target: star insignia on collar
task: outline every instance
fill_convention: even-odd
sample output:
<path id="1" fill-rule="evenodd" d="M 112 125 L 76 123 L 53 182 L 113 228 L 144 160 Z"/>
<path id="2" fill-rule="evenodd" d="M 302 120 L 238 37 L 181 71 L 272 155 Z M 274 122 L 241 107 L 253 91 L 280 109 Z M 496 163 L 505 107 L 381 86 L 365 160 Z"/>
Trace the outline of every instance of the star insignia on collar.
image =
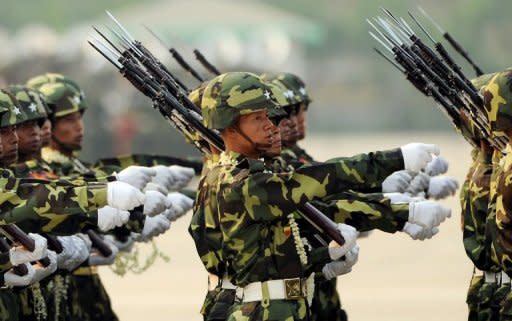
<path id="1" fill-rule="evenodd" d="M 268 99 L 270 99 L 270 92 L 266 90 L 265 89 L 264 96 Z"/>
<path id="2" fill-rule="evenodd" d="M 37 105 L 36 104 L 32 102 L 28 107 L 28 109 L 32 112 L 36 112 L 37 108 Z"/>
<path id="3" fill-rule="evenodd" d="M 14 107 L 14 111 L 15 115 L 20 115 L 21 113 L 20 109 L 18 107 Z"/>

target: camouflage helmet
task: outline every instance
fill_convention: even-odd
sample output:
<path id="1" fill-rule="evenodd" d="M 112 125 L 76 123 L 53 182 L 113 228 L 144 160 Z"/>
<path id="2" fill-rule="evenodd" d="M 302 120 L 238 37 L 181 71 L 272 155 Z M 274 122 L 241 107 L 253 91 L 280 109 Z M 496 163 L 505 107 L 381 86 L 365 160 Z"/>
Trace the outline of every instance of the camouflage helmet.
<path id="1" fill-rule="evenodd" d="M 224 129 L 234 124 L 240 116 L 263 110 L 277 104 L 269 86 L 260 79 L 257 75 L 247 72 L 229 72 L 218 76 L 212 79 L 206 87 L 201 102 L 201 107 L 205 126 L 211 129 Z"/>
<path id="2" fill-rule="evenodd" d="M 53 118 L 59 118 L 78 111 L 83 112 L 87 107 L 85 101 L 84 94 L 76 82 L 60 74 L 54 73 L 48 73 L 31 78 L 27 83 L 27 86 L 39 90 L 43 95 L 49 108 L 49 115 Z"/>
<path id="3" fill-rule="evenodd" d="M 491 73 L 487 74 L 484 74 L 475 78 L 470 81 L 477 90 L 481 90 L 484 86 L 488 84 L 489 82 L 497 73 Z"/>
<path id="4" fill-rule="evenodd" d="M 481 89 L 484 97 L 484 109 L 486 113 L 490 128 L 493 134 L 499 136 L 503 135 L 506 130 L 512 129 L 512 69 L 508 69 L 494 75 L 486 86 Z"/>
<path id="5" fill-rule="evenodd" d="M 278 78 L 279 74 L 264 73 L 260 75 L 263 80 L 276 85 L 281 89 L 286 99 L 286 103 L 280 105 L 284 108 L 291 106 L 298 104 L 302 101 L 298 91 L 296 91 L 288 86 L 282 81 Z"/>
<path id="6" fill-rule="evenodd" d="M 297 76 L 293 74 L 285 72 L 282 72 L 277 74 L 265 76 L 272 80 L 276 80 L 280 82 L 287 88 L 293 91 L 295 100 L 299 103 L 305 103 L 307 107 L 311 103 L 311 99 L 306 90 L 305 83 Z"/>
<path id="7" fill-rule="evenodd" d="M 196 88 L 191 91 L 190 92 L 188 95 L 189 100 L 195 104 L 196 106 L 201 107 L 201 102 L 203 94 L 205 89 L 208 84 L 208 81 L 204 81 L 206 82 L 203 82 Z"/>
<path id="8" fill-rule="evenodd" d="M 31 88 L 19 85 L 12 85 L 8 87 L 9 91 L 13 93 L 20 104 L 21 110 L 26 116 L 26 121 L 36 120 L 41 125 L 48 116 L 47 111 L 47 106 L 41 93 Z"/>
<path id="9" fill-rule="evenodd" d="M 3 88 L 0 92 L 0 128 L 8 127 L 17 125 L 26 121 L 26 115 L 22 111 L 20 104 L 13 93 Z M 5 109 L 5 113 L 1 111 Z"/>
<path id="10" fill-rule="evenodd" d="M 282 87 L 274 83 L 265 83 L 269 86 L 273 96 L 274 96 L 277 103 L 277 105 L 272 105 L 267 108 L 267 114 L 269 118 L 282 118 L 287 116 L 288 114 L 283 107 L 289 105 L 289 97 L 285 94 L 286 90 Z"/>

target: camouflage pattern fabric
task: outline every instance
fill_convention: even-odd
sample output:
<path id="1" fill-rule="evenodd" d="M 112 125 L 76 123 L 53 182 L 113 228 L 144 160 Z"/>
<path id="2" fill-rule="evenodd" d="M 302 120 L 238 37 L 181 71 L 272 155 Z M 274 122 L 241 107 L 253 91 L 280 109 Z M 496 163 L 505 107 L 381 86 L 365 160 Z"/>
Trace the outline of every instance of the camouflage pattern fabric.
<path id="1" fill-rule="evenodd" d="M 493 315 L 494 320 L 503 320 L 500 318 L 501 308 L 502 310 L 502 305 L 507 296 L 510 292 L 511 288 L 510 283 L 506 283 L 508 284 L 502 284 L 497 288 L 491 301 L 490 304 Z"/>
<path id="2" fill-rule="evenodd" d="M 294 94 L 293 99 L 298 103 L 305 103 L 306 107 L 311 103 L 311 99 L 307 92 L 305 87 L 305 83 L 297 76 L 293 74 L 282 72 L 284 73 L 272 74 L 265 74 L 261 75 L 261 78 L 268 81 L 275 81 L 284 85 L 288 89 L 292 90 L 293 94 Z"/>
<path id="3" fill-rule="evenodd" d="M 346 311 L 342 308 L 340 298 L 337 289 L 337 277 L 330 280 L 326 280 L 323 275 L 317 274 L 315 277 L 315 291 L 314 296 L 310 310 L 311 310 L 311 314 L 310 321 L 316 320 L 321 321 L 325 320 L 336 321 L 345 321 L 348 319 Z"/>
<path id="4" fill-rule="evenodd" d="M 21 111 L 26 115 L 26 121 L 36 120 L 40 122 L 40 124 L 48 117 L 47 112 L 48 107 L 41 93 L 33 89 L 26 87 L 18 85 L 8 86 L 8 90 L 14 94 L 18 102 L 19 102 Z"/>
<path id="5" fill-rule="evenodd" d="M 480 302 L 479 293 L 481 288 L 484 283 L 484 278 L 480 275 L 473 275 L 468 289 L 466 301 L 468 308 L 468 321 L 478 321 L 478 306 Z"/>
<path id="6" fill-rule="evenodd" d="M 202 159 L 190 157 L 191 158 L 179 158 L 170 156 L 146 154 L 131 154 L 129 155 L 121 155 L 117 157 L 105 158 L 100 159 L 93 164 L 92 168 L 104 171 L 110 174 L 114 171 L 118 171 L 132 165 L 144 166 L 149 167 L 159 165 L 167 166 L 176 165 L 193 168 L 197 175 L 202 171 L 203 163 Z"/>
<path id="7" fill-rule="evenodd" d="M 265 83 L 255 74 L 244 72 L 233 72 L 220 75 L 212 79 L 205 89 L 201 102 L 201 106 L 204 124 L 207 128 L 220 130 L 234 124 L 240 116 L 258 111 L 265 110 L 270 107 L 278 105 L 270 87 Z"/>
<path id="8" fill-rule="evenodd" d="M 499 310 L 493 310 L 493 306 L 492 302 L 499 286 L 497 283 L 484 283 L 481 287 L 478 293 L 479 302 L 477 307 L 478 313 L 478 321 L 498 321 Z"/>
<path id="9" fill-rule="evenodd" d="M 494 75 L 486 86 L 482 88 L 484 99 L 484 107 L 491 130 L 494 135 L 503 135 L 505 131 L 512 128 L 512 82 L 511 84 L 512 76 L 512 69 L 507 69 Z"/>
<path id="10" fill-rule="evenodd" d="M 298 300 L 273 300 L 269 306 L 263 307 L 261 302 L 251 302 L 233 306 L 233 308 L 227 321 L 280 321 L 284 320 L 289 321 L 304 321 L 309 320 L 308 314 L 308 307 L 307 303 L 303 298 Z"/>
<path id="11" fill-rule="evenodd" d="M 512 292 L 509 292 L 505 298 L 501 303 L 501 309 L 499 313 L 499 320 L 502 321 L 511 321 L 512 319 Z"/>
<path id="12" fill-rule="evenodd" d="M 16 321 L 20 320 L 19 313 L 18 299 L 17 296 L 12 289 L 8 288 L 2 288 L 0 291 L 0 321 Z"/>
<path id="13" fill-rule="evenodd" d="M 19 102 L 16 98 L 14 93 L 4 89 L 0 90 L 0 113 L 0 127 L 5 127 L 14 126 L 19 124 L 25 122 L 27 118 L 26 114 L 22 112 L 22 108 Z"/>
<path id="14" fill-rule="evenodd" d="M 88 107 L 83 93 L 77 86 L 68 81 L 58 82 L 50 82 L 39 85 L 33 85 L 29 80 L 28 86 L 37 90 L 42 93 L 50 110 L 51 118 L 58 118 L 77 112 L 82 112 Z"/>

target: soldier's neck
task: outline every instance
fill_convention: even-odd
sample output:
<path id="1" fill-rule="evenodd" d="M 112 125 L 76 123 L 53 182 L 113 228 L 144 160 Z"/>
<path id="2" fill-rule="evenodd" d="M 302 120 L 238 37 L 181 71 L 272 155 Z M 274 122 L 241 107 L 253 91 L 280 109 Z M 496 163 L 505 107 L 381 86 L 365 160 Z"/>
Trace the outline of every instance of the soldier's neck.
<path id="1" fill-rule="evenodd" d="M 24 153 L 20 151 L 19 150 L 18 159 L 18 163 L 22 163 L 27 161 L 35 159 L 39 156 L 40 156 L 40 149 L 38 152 L 34 153 Z"/>

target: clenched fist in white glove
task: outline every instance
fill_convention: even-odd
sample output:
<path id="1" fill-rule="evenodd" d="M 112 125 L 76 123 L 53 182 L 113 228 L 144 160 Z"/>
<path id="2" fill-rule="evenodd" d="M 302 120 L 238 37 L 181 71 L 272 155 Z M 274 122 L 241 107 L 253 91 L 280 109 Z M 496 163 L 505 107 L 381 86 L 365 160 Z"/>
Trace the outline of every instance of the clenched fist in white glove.
<path id="1" fill-rule="evenodd" d="M 397 171 L 388 176 L 382 183 L 382 193 L 401 193 L 405 192 L 409 185 L 413 177 L 408 171 L 404 170 L 400 170 L 402 171 Z"/>
<path id="2" fill-rule="evenodd" d="M 143 214 L 149 216 L 154 216 L 159 214 L 163 212 L 167 209 L 167 205 L 168 201 L 166 196 L 159 192 L 155 191 L 147 191 L 145 194 L 145 200 L 144 205 Z"/>
<path id="3" fill-rule="evenodd" d="M 430 197 L 436 199 L 441 199 L 451 195 L 454 195 L 459 186 L 458 182 L 455 178 L 444 176 L 436 176 L 430 178 L 429 186 L 427 194 Z"/>
<path id="4" fill-rule="evenodd" d="M 168 207 L 164 214 L 170 221 L 174 221 L 188 212 L 192 207 L 194 201 L 190 198 L 183 194 L 176 192 L 167 194 Z"/>
<path id="5" fill-rule="evenodd" d="M 424 170 L 425 173 L 430 176 L 435 176 L 446 173 L 448 169 L 448 161 L 441 156 L 435 156 L 432 161 L 427 164 Z"/>
<path id="6" fill-rule="evenodd" d="M 451 209 L 444 206 L 433 201 L 427 201 L 411 202 L 409 205 L 409 217 L 408 221 L 411 223 L 416 224 L 431 230 L 433 228 L 438 226 L 447 218 L 451 216 Z"/>
<path id="7" fill-rule="evenodd" d="M 174 184 L 171 189 L 178 190 L 188 185 L 188 184 L 192 179 L 195 175 L 194 169 L 177 165 L 172 165 L 168 167 L 170 169 L 175 180 Z"/>
<path id="8" fill-rule="evenodd" d="M 400 193 L 383 193 L 383 196 L 389 199 L 391 204 L 405 204 L 409 203 L 413 201 L 413 198 L 410 196 L 406 194 Z"/>
<path id="9" fill-rule="evenodd" d="M 68 271 L 72 271 L 76 269 L 79 265 L 88 259 L 91 248 L 91 243 L 89 239 L 88 243 L 85 238 L 86 236 L 70 235 L 72 236 L 58 236 L 57 238 L 61 244 L 63 249 L 61 253 L 57 254 L 57 263 L 59 269 L 64 269 Z"/>
<path id="10" fill-rule="evenodd" d="M 169 220 L 165 216 L 161 215 L 159 215 L 152 217 L 146 217 L 143 229 L 141 234 L 137 239 L 138 241 L 147 242 L 152 238 L 163 233 L 169 229 L 171 224 Z"/>
<path id="11" fill-rule="evenodd" d="M 107 185 L 107 204 L 112 207 L 127 211 L 144 204 L 145 197 L 143 193 L 139 190 L 132 186 L 126 183 L 119 181 L 109 182 Z"/>
<path id="12" fill-rule="evenodd" d="M 322 271 L 326 279 L 329 280 L 338 276 L 351 272 L 352 268 L 356 263 L 358 259 L 359 247 L 360 246 L 356 245 L 345 255 L 345 260 L 341 260 L 333 261 L 328 263 L 323 267 Z"/>
<path id="13" fill-rule="evenodd" d="M 432 159 L 432 154 L 439 155 L 440 151 L 438 146 L 433 144 L 415 143 L 410 143 L 401 147 L 401 149 L 404 161 L 404 169 L 413 171 L 414 172 L 418 172 L 428 164 Z"/>
<path id="14" fill-rule="evenodd" d="M 98 226 L 100 230 L 104 232 L 123 225 L 129 220 L 130 214 L 128 211 L 124 211 L 110 206 L 106 206 L 98 209 Z"/>
<path id="15" fill-rule="evenodd" d="M 420 172 L 415 175 L 406 191 L 408 193 L 414 196 L 419 195 L 421 195 L 428 189 L 431 177 L 425 174 L 425 173 Z"/>
<path id="16" fill-rule="evenodd" d="M 110 249 L 112 254 L 110 256 L 106 257 L 102 255 L 99 251 L 94 250 L 90 255 L 88 261 L 89 265 L 93 266 L 104 265 L 109 265 L 113 263 L 119 251 L 117 247 L 111 242 L 107 239 L 103 239 L 104 243 L 108 245 Z"/>
<path id="17" fill-rule="evenodd" d="M 36 261 L 43 258 L 47 255 L 47 239 L 38 234 L 32 233 L 27 234 L 35 241 L 35 249 L 31 252 L 26 248 L 22 246 L 18 246 L 10 248 L 9 254 L 10 262 L 14 265 L 18 265 L 29 262 Z"/>
<path id="18" fill-rule="evenodd" d="M 147 183 L 149 183 L 156 174 L 155 170 L 151 168 L 139 166 L 129 166 L 121 171 L 117 174 L 114 175 L 118 181 L 124 182 L 140 190 L 141 190 L 145 187 Z"/>
<path id="19" fill-rule="evenodd" d="M 34 266 L 35 271 L 34 282 L 36 282 L 40 281 L 50 275 L 54 273 L 57 269 L 57 255 L 54 251 L 48 250 L 47 253 L 47 257 L 50 263 L 49 265 L 45 267 L 40 264 L 41 263 L 36 263 Z"/>
<path id="20" fill-rule="evenodd" d="M 355 228 L 349 225 L 343 224 L 338 224 L 338 229 L 342 235 L 345 240 L 344 244 L 340 246 L 336 241 L 330 241 L 328 250 L 330 258 L 334 261 L 339 259 L 346 254 L 356 246 L 356 241 L 359 233 Z"/>
<path id="21" fill-rule="evenodd" d="M 6 286 L 11 287 L 24 287 L 36 282 L 34 279 L 35 277 L 35 270 L 33 266 L 29 263 L 22 263 L 27 266 L 28 273 L 22 276 L 20 276 L 14 273 L 13 269 L 11 269 L 4 274 L 4 282 Z"/>
<path id="22" fill-rule="evenodd" d="M 419 240 L 423 241 L 423 240 L 432 238 L 433 236 L 439 232 L 439 229 L 436 227 L 429 229 L 423 227 L 419 225 L 407 222 L 407 224 L 406 222 L 402 231 L 407 234 L 414 240 Z"/>

